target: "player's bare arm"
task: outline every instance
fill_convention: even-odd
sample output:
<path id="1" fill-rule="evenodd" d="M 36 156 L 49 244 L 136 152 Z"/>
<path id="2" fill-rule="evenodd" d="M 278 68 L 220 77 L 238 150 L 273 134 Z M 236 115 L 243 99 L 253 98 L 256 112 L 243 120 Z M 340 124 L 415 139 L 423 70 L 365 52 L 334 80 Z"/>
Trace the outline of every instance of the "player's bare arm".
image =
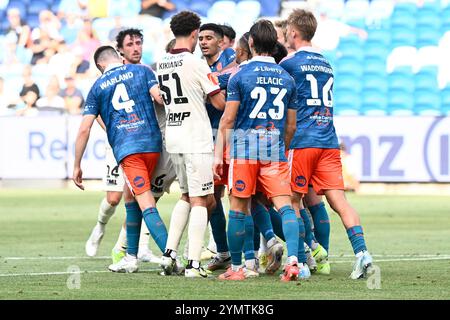
<path id="1" fill-rule="evenodd" d="M 218 110 L 223 111 L 225 108 L 226 101 L 225 100 L 225 96 L 223 92 L 221 92 L 209 97 L 211 104 Z"/>
<path id="2" fill-rule="evenodd" d="M 229 142 L 229 135 L 234 126 L 237 113 L 240 105 L 240 101 L 230 101 L 226 103 L 226 107 L 224 113 L 221 118 L 218 131 L 215 150 L 214 174 L 216 178 L 220 178 L 223 173 L 223 154 L 225 146 L 227 146 Z"/>
<path id="3" fill-rule="evenodd" d="M 96 118 L 94 115 L 85 115 L 82 120 L 77 137 L 75 147 L 75 155 L 73 176 L 73 180 L 76 186 L 83 190 L 85 189 L 82 183 L 82 179 L 81 160 L 84 154 L 88 140 L 89 140 L 90 132 L 92 126 Z"/>
<path id="4" fill-rule="evenodd" d="M 164 103 L 160 92 L 159 87 L 158 85 L 154 85 L 149 91 L 150 94 L 154 100 L 155 103 L 158 104 L 158 107 L 164 106 Z"/>
<path id="5" fill-rule="evenodd" d="M 288 109 L 286 124 L 285 131 L 285 146 L 286 150 L 288 150 L 291 142 L 296 130 L 297 125 L 296 124 L 296 115 L 297 113 L 295 109 Z"/>
<path id="6" fill-rule="evenodd" d="M 104 131 L 106 131 L 106 127 L 100 115 L 99 115 L 96 120 L 97 120 L 98 124 L 101 126 Z"/>

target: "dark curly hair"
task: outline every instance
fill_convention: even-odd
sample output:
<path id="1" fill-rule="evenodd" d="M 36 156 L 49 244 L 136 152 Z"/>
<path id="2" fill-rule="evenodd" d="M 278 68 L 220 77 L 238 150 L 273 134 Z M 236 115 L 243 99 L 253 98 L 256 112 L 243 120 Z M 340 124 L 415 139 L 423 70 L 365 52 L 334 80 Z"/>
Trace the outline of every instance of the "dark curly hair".
<path id="1" fill-rule="evenodd" d="M 175 37 L 184 36 L 188 36 L 195 30 L 199 29 L 201 24 L 201 20 L 199 16 L 195 13 L 190 11 L 181 11 L 181 12 L 173 16 L 170 22 L 170 27 Z"/>
<path id="2" fill-rule="evenodd" d="M 273 53 L 272 51 L 272 56 L 275 60 L 275 61 L 278 65 L 288 54 L 288 52 L 285 46 L 281 43 L 277 41 Z"/>
<path id="3" fill-rule="evenodd" d="M 120 31 L 116 37 L 116 48 L 118 49 L 123 48 L 123 43 L 126 36 L 128 35 L 131 37 L 135 36 L 138 37 L 143 41 L 143 37 L 142 30 L 133 28 L 128 28 L 130 29 L 127 29 Z"/>

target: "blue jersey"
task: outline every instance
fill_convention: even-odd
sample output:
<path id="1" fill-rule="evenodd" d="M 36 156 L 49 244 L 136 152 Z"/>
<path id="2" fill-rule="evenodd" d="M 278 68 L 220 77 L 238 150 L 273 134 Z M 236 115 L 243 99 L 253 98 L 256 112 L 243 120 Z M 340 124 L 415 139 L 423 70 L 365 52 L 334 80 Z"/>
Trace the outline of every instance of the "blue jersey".
<path id="1" fill-rule="evenodd" d="M 305 48 L 288 57 L 279 64 L 292 75 L 296 83 L 298 96 L 297 121 L 297 129 L 290 146 L 291 149 L 306 148 L 338 149 L 339 145 L 333 122 L 333 114 L 332 93 L 334 77 L 332 68 L 327 60 L 319 53 L 310 48 Z"/>
<path id="2" fill-rule="evenodd" d="M 83 115 L 100 115 L 106 127 L 107 136 L 118 164 L 128 155 L 139 153 L 154 152 L 161 152 L 162 142 L 161 134 L 156 117 L 152 100 L 149 90 L 158 83 L 154 74 L 147 66 L 127 64 L 125 65 L 118 65 L 108 70 L 95 82 L 88 95 Z"/>
<path id="3" fill-rule="evenodd" d="M 238 72 L 230 78 L 227 90 L 227 101 L 239 101 L 240 105 L 236 118 L 230 153 L 231 158 L 238 159 L 262 160 L 286 162 L 285 152 L 284 137 L 288 109 L 295 109 L 297 104 L 296 99 L 297 94 L 294 80 L 284 69 L 277 65 L 272 57 L 264 57 L 258 56 L 249 61 L 246 65 L 242 66 Z"/>
<path id="4" fill-rule="evenodd" d="M 226 90 L 227 78 L 221 78 L 220 76 L 222 69 L 226 67 L 232 63 L 236 57 L 235 52 L 232 48 L 228 48 L 221 52 L 217 61 L 213 63 L 210 67 L 212 72 L 218 74 L 218 81 L 221 88 Z M 212 105 L 207 103 L 206 106 L 207 111 L 211 124 L 215 136 L 217 130 L 219 126 L 220 118 L 222 117 L 223 111 L 218 110 Z"/>

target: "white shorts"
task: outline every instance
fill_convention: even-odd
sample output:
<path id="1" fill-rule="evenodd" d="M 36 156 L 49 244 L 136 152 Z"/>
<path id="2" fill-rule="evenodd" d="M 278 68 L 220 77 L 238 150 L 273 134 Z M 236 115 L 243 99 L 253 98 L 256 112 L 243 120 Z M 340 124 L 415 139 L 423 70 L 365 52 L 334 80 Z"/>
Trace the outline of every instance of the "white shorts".
<path id="1" fill-rule="evenodd" d="M 189 197 L 195 197 L 208 195 L 214 193 L 213 170 L 213 161 L 214 157 L 212 151 L 211 153 L 189 154 L 170 154 L 178 179 L 180 187 L 182 193 L 189 193 Z"/>
<path id="2" fill-rule="evenodd" d="M 170 157 L 164 147 L 161 153 L 160 152 L 160 157 L 157 165 L 153 173 L 151 183 L 151 190 L 154 197 L 161 197 L 165 192 L 169 193 L 171 184 L 173 183 L 176 177 L 175 169 L 173 165 Z"/>
<path id="3" fill-rule="evenodd" d="M 121 167 L 117 163 L 112 150 L 108 143 L 106 143 L 106 166 L 103 177 L 104 191 L 123 192 L 124 185 L 125 183 L 124 179 L 124 175 Z"/>

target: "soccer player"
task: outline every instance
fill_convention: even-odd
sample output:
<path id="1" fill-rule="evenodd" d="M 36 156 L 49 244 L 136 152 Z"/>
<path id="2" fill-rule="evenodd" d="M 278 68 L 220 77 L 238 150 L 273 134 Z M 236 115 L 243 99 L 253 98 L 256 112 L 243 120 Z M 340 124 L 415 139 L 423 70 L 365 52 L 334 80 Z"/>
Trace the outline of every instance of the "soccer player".
<path id="1" fill-rule="evenodd" d="M 126 221 L 128 244 L 126 256 L 117 263 L 109 266 L 110 270 L 116 272 L 134 272 L 138 270 L 137 259 L 139 236 L 143 217 L 158 247 L 163 251 L 167 240 L 167 230 L 155 206 L 156 202 L 150 190 L 150 183 L 153 172 L 159 158 L 162 145 L 162 140 L 155 113 L 152 98 L 158 103 L 162 103 L 156 78 L 153 72 L 145 66 L 128 64 L 123 65 L 122 60 L 114 48 L 110 46 L 100 46 L 94 54 L 94 61 L 97 67 L 103 74 L 94 84 L 88 95 L 82 120 L 76 142 L 75 159 L 73 177 L 75 184 L 83 190 L 82 179 L 81 161 L 88 141 L 92 125 L 97 117 L 101 116 L 106 128 L 108 141 L 112 148 L 115 158 L 122 168 L 126 177 L 127 185 L 124 196 L 127 215 Z"/>
<path id="2" fill-rule="evenodd" d="M 236 34 L 235 30 L 230 26 L 226 24 L 220 25 L 221 29 L 222 27 L 223 35 L 223 41 L 221 47 L 221 48 L 224 52 L 227 48 L 233 48 L 235 44 Z"/>
<path id="3" fill-rule="evenodd" d="M 231 263 L 226 236 L 226 221 L 222 204 L 221 199 L 224 192 L 224 187 L 226 184 L 226 180 L 223 179 L 214 181 L 214 196 L 216 204 L 215 208 L 210 214 L 210 221 L 212 233 L 206 250 L 213 256 L 211 263 L 207 266 L 208 270 L 213 271 L 220 268 L 226 269 Z M 213 23 L 207 23 L 200 26 L 199 39 L 199 46 L 206 61 L 209 66 L 212 73 L 218 75 L 220 71 L 235 62 L 235 55 L 234 50 L 230 49 L 234 54 L 226 54 L 221 50 L 221 46 L 224 36 L 222 28 L 218 25 Z M 216 109 L 211 103 L 206 103 L 206 108 L 213 132 L 214 137 L 216 134 L 220 119 L 224 111 Z M 209 255 L 208 259 L 212 259 Z M 204 252 L 203 256 L 206 256 Z"/>
<path id="4" fill-rule="evenodd" d="M 183 11 L 172 17 L 170 27 L 176 39 L 174 48 L 157 63 L 157 74 L 167 112 L 166 133 L 166 148 L 170 155 L 178 178 L 182 195 L 172 213 L 166 250 L 162 258 L 162 266 L 165 273 L 170 274 L 174 265 L 181 236 L 189 218 L 188 237 L 188 264 L 185 271 L 185 277 L 207 277 L 206 273 L 200 265 L 201 252 L 204 236 L 208 221 L 208 208 L 215 206 L 214 200 L 213 175 L 212 169 L 213 161 L 213 133 L 206 109 L 204 97 L 207 96 L 213 106 L 223 110 L 225 103 L 224 97 L 206 62 L 192 54 L 198 42 L 199 30 L 201 22 L 197 14 L 189 11 Z M 190 214 L 176 209 L 180 206 L 190 207 Z"/>
<path id="5" fill-rule="evenodd" d="M 297 130 L 290 146 L 289 157 L 292 169 L 291 184 L 294 192 L 293 201 L 297 211 L 303 209 L 302 198 L 308 191 L 309 184 L 311 184 L 318 195 L 324 194 L 332 209 L 338 213 L 347 231 L 348 236 L 356 256 L 356 260 L 351 275 L 352 280 L 365 276 L 372 263 L 372 258 L 367 250 L 359 217 L 357 213 L 346 200 L 342 176 L 342 168 L 338 141 L 333 122 L 333 115 L 332 92 L 334 78 L 333 71 L 328 62 L 319 52 L 311 47 L 311 42 L 317 27 L 317 21 L 312 13 L 301 9 L 296 9 L 288 17 L 287 37 L 289 45 L 298 52 L 284 60 L 280 65 L 292 75 L 297 84 L 298 100 Z"/>
<path id="6" fill-rule="evenodd" d="M 296 111 L 296 90 L 294 81 L 288 73 L 275 63 L 271 55 L 277 42 L 276 32 L 271 22 L 267 20 L 260 20 L 254 24 L 250 30 L 249 44 L 253 58 L 230 79 L 228 84 L 226 108 L 220 122 L 215 153 L 214 174 L 219 177 L 223 174 L 223 147 L 229 143 L 231 161 L 229 171 L 230 207 L 228 228 L 227 232 L 232 261 L 232 266 L 218 278 L 222 280 L 245 280 L 245 271 L 241 265 L 242 251 L 246 233 L 254 230 L 246 227 L 246 216 L 250 215 L 250 206 L 251 196 L 255 194 L 257 182 L 283 217 L 283 230 L 287 241 L 288 257 L 282 276 L 283 281 L 298 280 L 299 274 L 304 278 L 309 277 L 309 268 L 302 262 L 298 263 L 299 239 L 299 222 L 291 203 L 291 195 L 289 169 L 285 153 L 285 144 L 289 144 L 295 131 Z M 228 136 L 233 128 L 232 137 Z"/>

